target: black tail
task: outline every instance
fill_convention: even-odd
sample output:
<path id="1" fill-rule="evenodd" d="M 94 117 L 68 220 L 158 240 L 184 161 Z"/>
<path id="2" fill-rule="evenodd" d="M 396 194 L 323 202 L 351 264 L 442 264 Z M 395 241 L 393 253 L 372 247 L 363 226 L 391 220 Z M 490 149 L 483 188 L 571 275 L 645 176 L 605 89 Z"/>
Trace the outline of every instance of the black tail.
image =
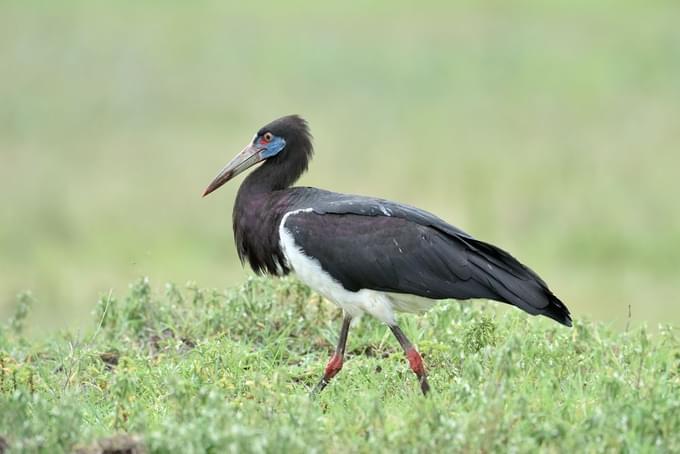
<path id="1" fill-rule="evenodd" d="M 550 300 L 548 306 L 544 310 L 543 315 L 547 316 L 560 323 L 569 327 L 573 326 L 570 312 L 566 305 L 553 294 L 548 289 Z"/>
<path id="2" fill-rule="evenodd" d="M 547 285 L 534 271 L 522 264 L 508 253 L 493 245 L 472 239 L 466 239 L 465 242 L 475 254 L 470 254 L 470 262 L 476 266 L 474 278 L 494 291 L 497 296 L 496 300 L 514 305 L 533 315 L 543 315 L 571 328 L 572 322 L 570 312 L 564 303 L 554 295 Z"/>

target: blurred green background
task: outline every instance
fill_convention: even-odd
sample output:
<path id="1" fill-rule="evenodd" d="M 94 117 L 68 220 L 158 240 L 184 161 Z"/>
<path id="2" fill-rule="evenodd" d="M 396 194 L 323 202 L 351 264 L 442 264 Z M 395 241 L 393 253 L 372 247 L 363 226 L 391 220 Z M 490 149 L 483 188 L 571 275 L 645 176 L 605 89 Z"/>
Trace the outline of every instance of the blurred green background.
<path id="1" fill-rule="evenodd" d="M 168 281 L 222 288 L 237 284 L 247 276 L 234 253 L 230 212 L 240 178 L 205 200 L 199 195 L 217 171 L 267 122 L 283 114 L 298 113 L 310 120 L 317 156 L 301 184 L 389 198 L 428 209 L 482 239 L 501 245 L 541 273 L 577 317 L 590 317 L 624 327 L 631 306 L 632 323 L 680 322 L 678 271 L 680 267 L 680 3 L 675 1 L 439 2 L 367 2 L 331 5 L 321 2 L 257 2 L 59 1 L 2 1 L 0 7 L 0 315 L 5 319 L 14 308 L 16 292 L 31 288 L 37 300 L 31 318 L 33 333 L 83 323 L 100 294 L 124 294 L 130 281 L 146 274 L 157 287 Z"/>

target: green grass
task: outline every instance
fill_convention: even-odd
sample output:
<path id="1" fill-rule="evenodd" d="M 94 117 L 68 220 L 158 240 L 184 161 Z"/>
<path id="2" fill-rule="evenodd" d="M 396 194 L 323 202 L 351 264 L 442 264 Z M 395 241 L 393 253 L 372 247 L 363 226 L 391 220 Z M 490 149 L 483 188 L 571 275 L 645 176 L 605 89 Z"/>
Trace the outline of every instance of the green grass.
<path id="1" fill-rule="evenodd" d="M 680 448 L 680 332 L 665 325 L 652 337 L 644 327 L 616 332 L 606 326 L 577 319 L 573 330 L 514 310 L 498 310 L 495 304 L 447 302 L 422 317 L 402 316 L 402 326 L 424 355 L 434 392 L 425 399 L 387 327 L 366 318 L 350 331 L 346 367 L 317 399 L 309 398 L 309 390 L 318 379 L 332 348 L 340 321 L 338 311 L 295 280 L 254 280 L 227 292 L 170 286 L 155 292 L 146 279 L 133 284 L 127 296 L 103 295 L 88 328 L 82 332 L 66 331 L 35 342 L 21 335 L 32 298 L 24 294 L 16 312 L 0 333 L 0 433 L 16 452 L 94 450 L 96 441 L 125 434 L 152 452 L 406 452 L 413 451 L 520 452 L 678 452 Z"/>
<path id="2" fill-rule="evenodd" d="M 245 280 L 234 253 L 230 214 L 238 180 L 204 201 L 199 197 L 206 184 L 261 125 L 282 114 L 300 113 L 309 119 L 318 151 L 303 184 L 394 199 L 427 209 L 480 238 L 501 245 L 538 271 L 578 317 L 587 317 L 625 327 L 630 305 L 633 325 L 680 320 L 678 270 L 680 266 L 679 154 L 680 83 L 680 2 L 667 0 L 620 2 L 606 1 L 402 2 L 386 1 L 333 4 L 329 2 L 197 2 L 36 0 L 2 0 L 0 10 L 0 319 L 10 317 L 17 293 L 30 288 L 37 299 L 26 328 L 35 338 L 60 328 L 83 326 L 100 290 L 122 291 L 135 276 L 148 275 L 156 282 L 196 280 L 201 286 L 223 288 Z"/>

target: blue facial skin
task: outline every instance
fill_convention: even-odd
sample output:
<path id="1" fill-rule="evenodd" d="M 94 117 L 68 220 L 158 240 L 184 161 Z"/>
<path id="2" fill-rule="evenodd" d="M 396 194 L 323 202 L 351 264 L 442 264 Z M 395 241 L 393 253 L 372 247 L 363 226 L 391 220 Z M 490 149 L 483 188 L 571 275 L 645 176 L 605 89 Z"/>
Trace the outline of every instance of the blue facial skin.
<path id="1" fill-rule="evenodd" d="M 274 136 L 270 142 L 266 144 L 265 148 L 260 152 L 261 158 L 266 159 L 276 155 L 285 147 L 286 143 L 284 139 L 276 136 Z"/>

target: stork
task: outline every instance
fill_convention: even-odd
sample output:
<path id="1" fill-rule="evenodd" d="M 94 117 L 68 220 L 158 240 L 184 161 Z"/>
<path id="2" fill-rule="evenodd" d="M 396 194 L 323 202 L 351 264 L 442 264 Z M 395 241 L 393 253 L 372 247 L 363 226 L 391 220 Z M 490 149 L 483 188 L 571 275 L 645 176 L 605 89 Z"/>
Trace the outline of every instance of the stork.
<path id="1" fill-rule="evenodd" d="M 503 250 L 489 243 L 478 240 L 460 229 L 421 209 L 377 198 L 337 193 L 310 187 L 291 187 L 307 168 L 313 153 L 313 147 L 307 121 L 296 115 L 288 115 L 275 120 L 261 128 L 246 147 L 223 168 L 205 190 L 204 197 L 250 167 L 262 163 L 243 180 L 237 194 L 233 210 L 233 229 L 238 255 L 242 263 L 247 261 L 256 273 L 282 276 L 294 273 L 303 282 L 343 310 L 343 320 L 337 345 L 314 392 L 321 392 L 342 368 L 351 320 L 366 312 L 386 324 L 394 334 L 419 382 L 423 394 L 427 394 L 430 388 L 421 355 L 397 324 L 396 312 L 423 313 L 441 300 L 451 298 L 461 300 L 484 298 L 510 304 L 532 315 L 543 315 L 569 327 L 572 323 L 569 310 L 534 271 Z"/>

